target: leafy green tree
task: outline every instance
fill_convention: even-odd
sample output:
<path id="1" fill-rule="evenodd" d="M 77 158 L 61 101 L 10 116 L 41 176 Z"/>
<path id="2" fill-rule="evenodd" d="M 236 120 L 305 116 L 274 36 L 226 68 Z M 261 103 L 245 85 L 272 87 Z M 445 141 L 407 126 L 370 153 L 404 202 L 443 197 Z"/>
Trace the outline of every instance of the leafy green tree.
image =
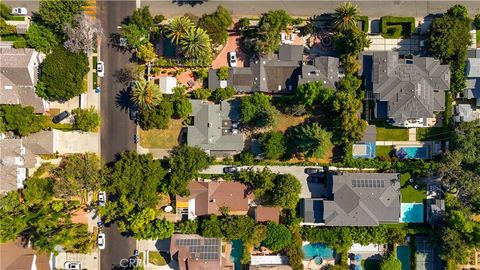
<path id="1" fill-rule="evenodd" d="M 198 219 L 193 219 L 195 220 L 188 220 L 181 222 L 179 222 L 175 225 L 177 225 L 176 229 L 182 233 L 185 234 L 198 234 L 199 232 L 199 224 Z"/>
<path id="2" fill-rule="evenodd" d="M 182 51 L 186 57 L 195 60 L 199 60 L 203 58 L 206 59 L 211 59 L 212 56 L 211 43 L 210 37 L 208 35 L 203 29 L 199 28 L 190 28 L 182 37 L 179 43 L 181 47 Z"/>
<path id="3" fill-rule="evenodd" d="M 87 2 L 86 0 L 41 0 L 40 3 L 39 11 L 38 13 L 40 17 L 42 22 L 51 29 L 58 33 L 62 33 L 64 24 L 68 24 L 73 22 L 75 16 L 82 11 L 84 6 L 86 6 Z"/>
<path id="4" fill-rule="evenodd" d="M 333 45 L 340 55 L 348 55 L 355 56 L 364 50 L 364 48 L 368 47 L 372 44 L 366 33 L 358 29 L 354 29 L 345 33 L 337 33 L 333 38 Z"/>
<path id="5" fill-rule="evenodd" d="M 362 108 L 362 102 L 363 96 L 358 94 L 353 90 L 351 91 L 343 90 L 337 92 L 333 101 L 333 110 L 336 114 L 333 120 L 334 124 L 337 128 L 335 131 L 335 140 L 338 142 L 346 145 L 355 141 L 361 140 L 362 137 L 367 125 L 366 121 L 362 120 L 359 115 L 360 115 Z"/>
<path id="6" fill-rule="evenodd" d="M 295 92 L 294 97 L 294 101 L 300 104 L 304 104 L 310 107 L 315 105 L 318 103 L 322 104 L 329 103 L 334 94 L 335 90 L 324 87 L 321 81 L 312 82 L 298 86 L 297 90 Z"/>
<path id="7" fill-rule="evenodd" d="M 212 98 L 217 102 L 218 102 L 232 98 L 236 93 L 233 87 L 228 86 L 228 87 L 223 88 L 219 88 L 213 91 L 212 94 Z"/>
<path id="8" fill-rule="evenodd" d="M 191 96 L 193 99 L 208 100 L 212 94 L 212 92 L 210 89 L 206 88 L 201 88 L 194 90 L 191 94 Z"/>
<path id="9" fill-rule="evenodd" d="M 26 33 L 26 38 L 28 46 L 33 48 L 38 51 L 45 53 L 50 53 L 54 48 L 58 46 L 60 42 L 58 35 L 49 28 L 43 25 L 36 23 L 32 23 L 28 29 Z"/>
<path id="10" fill-rule="evenodd" d="M 455 133 L 454 138 L 454 147 L 462 153 L 464 161 L 469 164 L 476 165 L 480 165 L 480 162 L 478 158 L 480 155 L 480 143 L 477 138 L 479 138 L 480 134 L 480 122 L 478 119 L 477 121 L 467 122 L 463 122 L 459 124 Z"/>
<path id="11" fill-rule="evenodd" d="M 182 94 L 182 95 L 175 94 L 173 97 L 173 117 L 179 119 L 187 119 L 192 111 L 192 106 L 190 101 L 186 96 Z"/>
<path id="12" fill-rule="evenodd" d="M 357 21 L 359 17 L 359 11 L 358 6 L 354 5 L 349 2 L 345 2 L 336 8 L 333 16 L 333 22 L 335 27 L 337 31 L 344 33 L 352 30 L 357 29 Z"/>
<path id="13" fill-rule="evenodd" d="M 3 131 L 11 131 L 18 135 L 22 136 L 26 136 L 32 133 L 40 132 L 40 130 L 49 128 L 51 122 L 47 116 L 41 115 L 36 115 L 34 112 L 34 108 L 29 106 L 27 107 L 23 107 L 20 105 L 0 105 L 0 120 Z"/>
<path id="14" fill-rule="evenodd" d="M 240 113 L 242 121 L 246 124 L 255 127 L 265 127 L 274 125 L 277 112 L 275 108 L 270 104 L 271 97 L 268 96 L 262 93 L 255 92 L 253 95 L 244 97 L 241 100 L 241 106 Z"/>
<path id="15" fill-rule="evenodd" d="M 139 48 L 149 42 L 148 39 L 148 32 L 140 28 L 135 24 L 122 24 L 122 27 L 120 33 L 121 36 L 126 39 L 128 49 L 133 50 L 135 50 Z"/>
<path id="16" fill-rule="evenodd" d="M 212 238 L 218 238 L 223 237 L 223 235 L 221 227 L 221 223 L 217 216 L 216 215 L 212 215 L 207 218 L 202 219 L 201 226 L 201 233 L 203 237 Z"/>
<path id="17" fill-rule="evenodd" d="M 143 78 L 139 78 L 141 79 L 136 80 L 134 86 L 131 91 L 131 101 L 141 109 L 150 109 L 159 104 L 162 98 L 162 94 L 161 94 L 159 86 L 152 81 L 147 81 Z"/>
<path id="18" fill-rule="evenodd" d="M 264 196 L 270 190 L 274 188 L 274 180 L 276 175 L 266 167 L 260 171 L 256 171 L 251 168 L 246 170 L 241 170 L 237 175 L 237 180 L 248 186 L 249 190 L 254 192 L 256 198 L 260 198 Z"/>
<path id="19" fill-rule="evenodd" d="M 217 71 L 217 75 L 220 81 L 221 80 L 227 80 L 229 76 L 229 68 L 227 67 L 220 67 Z"/>
<path id="20" fill-rule="evenodd" d="M 235 156 L 235 160 L 241 162 L 239 163 L 245 166 L 249 166 L 254 165 L 255 161 L 255 157 L 253 153 L 252 152 L 244 151 L 239 154 Z"/>
<path id="21" fill-rule="evenodd" d="M 84 92 L 83 87 L 84 79 L 89 69 L 87 56 L 83 53 L 71 53 L 62 48 L 57 47 L 53 51 L 53 53 L 48 55 L 41 65 L 42 72 L 36 91 L 38 95 L 51 100 L 67 100 L 79 95 Z"/>
<path id="22" fill-rule="evenodd" d="M 223 232 L 223 236 L 227 239 L 231 240 L 235 240 L 239 239 L 244 240 L 251 238 L 255 224 L 254 220 L 248 216 L 226 216 L 222 221 L 221 228 Z"/>
<path id="23" fill-rule="evenodd" d="M 99 114 L 94 107 L 87 109 L 75 108 L 77 109 L 72 110 L 72 112 L 75 118 L 75 123 L 74 121 L 73 127 L 74 129 L 83 131 L 87 132 L 91 131 L 95 131 L 98 127 L 100 123 L 100 116 Z"/>
<path id="24" fill-rule="evenodd" d="M 167 26 L 166 29 L 166 36 L 174 43 L 179 45 L 180 41 L 185 34 L 191 29 L 195 27 L 194 23 L 187 17 L 183 16 L 179 17 L 174 17 Z"/>
<path id="25" fill-rule="evenodd" d="M 27 47 L 27 43 L 24 37 L 21 37 L 19 38 L 13 42 L 12 46 L 16 49 L 25 48 Z"/>
<path id="26" fill-rule="evenodd" d="M 165 16 L 164 16 L 160 14 L 156 15 L 155 15 L 153 19 L 154 23 L 154 24 L 158 24 L 162 23 L 165 19 Z"/>
<path id="27" fill-rule="evenodd" d="M 103 163 L 100 158 L 100 157 L 93 153 L 86 153 L 82 154 L 74 154 L 63 157 L 58 167 L 53 170 L 52 177 L 56 180 L 55 185 L 55 195 L 59 198 L 70 199 L 73 197 L 79 197 L 85 204 L 88 200 L 88 193 L 94 191 L 98 191 L 104 182 L 104 176 L 103 178 L 104 170 Z"/>
<path id="28" fill-rule="evenodd" d="M 154 19 L 151 14 L 148 6 L 146 6 L 142 8 L 137 8 L 133 13 L 128 19 L 128 24 L 133 24 L 137 26 L 138 28 L 148 32 L 153 26 L 154 24 Z"/>
<path id="29" fill-rule="evenodd" d="M 198 172 L 209 167 L 209 159 L 206 153 L 198 147 L 193 147 L 182 145 L 183 146 L 178 146 L 172 149 L 169 160 L 170 170 L 170 181 L 167 188 L 170 194 L 177 195 L 185 195 L 189 193 L 187 186 L 188 182 L 198 176 Z"/>
<path id="30" fill-rule="evenodd" d="M 238 25 L 240 29 L 241 30 L 247 30 L 250 26 L 250 21 L 248 17 L 243 17 L 238 21 Z"/>
<path id="31" fill-rule="evenodd" d="M 317 123 L 312 123 L 295 128 L 293 137 L 291 139 L 297 150 L 302 153 L 308 158 L 313 157 L 318 158 L 322 158 L 325 154 L 333 145 L 331 141 L 332 137 L 332 134 L 324 129 Z"/>
<path id="32" fill-rule="evenodd" d="M 257 224 L 255 224 L 252 234 L 252 244 L 256 247 L 257 247 L 263 242 L 267 235 L 267 227 L 265 224 L 259 223 Z"/>
<path id="33" fill-rule="evenodd" d="M 8 20 L 10 19 L 12 15 L 11 14 L 11 7 L 4 3 L 5 2 L 0 2 L 0 17 L 6 20 Z"/>
<path id="34" fill-rule="evenodd" d="M 380 270 L 401 270 L 402 268 L 402 264 L 400 260 L 396 258 L 394 254 L 393 253 L 389 253 L 391 254 L 385 256 L 382 260 L 380 264 Z"/>
<path id="35" fill-rule="evenodd" d="M 141 110 L 139 116 L 139 123 L 140 127 L 144 130 L 155 129 L 153 128 L 160 129 L 167 129 L 169 126 L 170 120 L 173 115 L 173 105 L 172 101 L 168 98 L 163 98 L 158 105 L 150 109 Z"/>
<path id="36" fill-rule="evenodd" d="M 274 186 L 276 187 L 268 192 L 268 199 L 267 203 L 271 205 L 277 206 L 288 209 L 294 210 L 296 207 L 300 198 L 299 197 L 301 190 L 301 184 L 298 179 L 294 176 L 290 174 L 278 174 L 274 180 Z"/>
<path id="37" fill-rule="evenodd" d="M 476 29 L 480 30 L 480 14 L 476 14 L 473 21 L 474 25 Z"/>
<path id="38" fill-rule="evenodd" d="M 262 150 L 263 154 L 265 158 L 273 160 L 277 160 L 281 158 L 285 154 L 286 150 L 285 142 L 285 138 L 282 132 L 278 131 L 269 131 L 271 132 L 264 133 L 260 136 L 259 140 Z"/>
<path id="39" fill-rule="evenodd" d="M 285 225 L 281 224 L 277 224 L 272 222 L 267 222 L 267 230 L 266 237 L 262 243 L 268 248 L 274 252 L 278 252 L 287 247 L 291 244 L 292 238 L 292 234 Z"/>
<path id="40" fill-rule="evenodd" d="M 198 26 L 206 31 L 212 41 L 214 45 L 218 45 L 223 44 L 227 41 L 228 35 L 227 29 L 233 24 L 233 20 L 232 20 L 230 11 L 224 8 L 223 6 L 219 5 L 216 10 L 216 11 L 210 14 L 205 14 L 199 19 Z"/>
<path id="41" fill-rule="evenodd" d="M 282 31 L 289 32 L 288 26 L 292 25 L 293 19 L 289 16 L 285 10 L 271 10 L 261 16 L 259 23 L 258 33 L 257 36 L 258 38 L 255 45 L 257 53 L 262 54 L 271 54 L 278 51 L 279 46 L 281 39 L 281 35 L 280 35 Z"/>
<path id="42" fill-rule="evenodd" d="M 173 234 L 174 228 L 174 224 L 170 222 L 165 219 L 157 219 L 155 210 L 150 208 L 145 208 L 133 215 L 126 218 L 126 222 L 119 221 L 126 224 L 124 225 L 133 233 L 136 238 L 143 239 L 160 239 L 169 238 Z M 119 226 L 121 229 L 122 227 L 120 224 Z"/>
<path id="43" fill-rule="evenodd" d="M 23 192 L 24 197 L 27 204 L 38 204 L 47 201 L 51 199 L 54 193 L 54 183 L 52 179 L 46 178 L 28 178 L 25 184 L 25 188 Z"/>
<path id="44" fill-rule="evenodd" d="M 4 36 L 6 35 L 15 34 L 16 32 L 16 27 L 12 25 L 7 24 L 3 17 L 0 17 L 0 35 Z"/>
<path id="45" fill-rule="evenodd" d="M 464 19 L 465 20 L 469 20 L 469 17 L 467 8 L 464 6 L 459 4 L 455 4 L 455 5 L 448 9 L 446 13 L 446 15 L 447 15 L 454 18 Z"/>
<path id="46" fill-rule="evenodd" d="M 157 58 L 157 54 L 156 54 L 152 43 L 151 42 L 147 42 L 147 43 L 140 45 L 136 54 L 138 59 L 143 62 L 147 62 L 145 63 L 151 62 Z"/>

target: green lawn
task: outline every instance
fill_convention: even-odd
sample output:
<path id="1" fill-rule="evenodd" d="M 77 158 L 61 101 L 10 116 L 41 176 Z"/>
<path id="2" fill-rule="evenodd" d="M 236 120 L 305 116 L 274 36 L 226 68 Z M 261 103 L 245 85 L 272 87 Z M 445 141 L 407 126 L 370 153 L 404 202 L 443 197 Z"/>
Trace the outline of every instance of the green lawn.
<path id="1" fill-rule="evenodd" d="M 476 31 L 476 47 L 479 48 L 480 46 L 480 29 Z"/>
<path id="2" fill-rule="evenodd" d="M 163 252 L 150 251 L 148 255 L 149 255 L 148 258 L 149 263 L 154 265 L 161 266 L 168 264 L 170 261 L 170 256 L 167 254 Z"/>
<path id="3" fill-rule="evenodd" d="M 449 138 L 450 132 L 446 131 L 444 128 L 440 127 L 431 127 L 429 128 L 417 128 L 416 131 L 416 137 L 417 141 L 424 141 L 441 140 L 445 140 Z"/>
<path id="4" fill-rule="evenodd" d="M 16 21 L 25 21 L 25 18 L 27 17 L 23 16 L 12 16 L 7 20 Z"/>
<path id="5" fill-rule="evenodd" d="M 376 129 L 377 133 L 376 137 L 377 141 L 408 141 L 408 129 L 404 128 L 400 128 L 389 126 L 384 126 L 380 127 L 378 125 Z"/>
<path id="6" fill-rule="evenodd" d="M 426 200 L 426 192 L 421 185 L 418 190 L 414 188 L 415 182 L 411 184 L 412 183 L 408 183 L 408 181 L 411 177 L 412 176 L 408 173 L 404 173 L 406 174 L 402 174 L 400 179 L 401 183 L 401 187 L 402 201 L 404 203 L 422 203 L 425 198 Z"/>
<path id="7" fill-rule="evenodd" d="M 361 265 L 362 263 L 363 269 L 368 270 L 379 270 L 380 268 L 380 260 L 370 259 L 365 259 L 367 260 L 362 260 Z"/>
<path id="8" fill-rule="evenodd" d="M 72 131 L 73 129 L 73 128 L 72 124 L 56 123 L 58 124 L 52 123 L 50 125 L 51 128 L 63 131 Z"/>
<path id="9" fill-rule="evenodd" d="M 7 36 L 2 36 L 1 35 L 0 40 L 5 41 L 13 41 L 13 42 L 18 40 L 18 39 L 22 38 L 21 36 L 17 35 L 5 35 Z"/>
<path id="10" fill-rule="evenodd" d="M 169 124 L 169 128 L 164 130 L 160 129 L 144 130 L 139 129 L 140 141 L 140 145 L 145 148 L 170 149 L 178 145 L 179 137 L 181 130 L 183 126 L 182 124 L 182 120 L 178 120 L 172 119 Z"/>
<path id="11" fill-rule="evenodd" d="M 388 157 L 390 152 L 392 151 L 392 146 L 376 146 L 376 156 L 379 157 Z"/>

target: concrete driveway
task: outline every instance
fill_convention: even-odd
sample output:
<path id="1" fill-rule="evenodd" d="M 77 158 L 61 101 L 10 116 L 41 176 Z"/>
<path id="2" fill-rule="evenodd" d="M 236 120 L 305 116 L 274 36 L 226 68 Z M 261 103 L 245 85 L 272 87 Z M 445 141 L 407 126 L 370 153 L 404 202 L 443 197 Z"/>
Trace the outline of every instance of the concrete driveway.
<path id="1" fill-rule="evenodd" d="M 282 174 L 292 174 L 299 180 L 302 185 L 301 193 L 299 194 L 300 198 L 316 198 L 321 197 L 326 195 L 326 190 L 323 184 L 319 183 L 312 183 L 307 180 L 308 175 L 303 171 L 308 167 L 298 166 L 242 166 L 237 168 L 240 170 L 245 170 L 249 168 L 253 168 L 255 170 L 262 170 L 266 167 L 270 169 L 272 172 Z M 230 166 L 228 165 L 212 165 L 207 169 L 201 172 L 207 174 L 223 174 L 223 168 Z M 307 168 L 320 168 L 322 167 L 316 166 L 310 166 Z"/>

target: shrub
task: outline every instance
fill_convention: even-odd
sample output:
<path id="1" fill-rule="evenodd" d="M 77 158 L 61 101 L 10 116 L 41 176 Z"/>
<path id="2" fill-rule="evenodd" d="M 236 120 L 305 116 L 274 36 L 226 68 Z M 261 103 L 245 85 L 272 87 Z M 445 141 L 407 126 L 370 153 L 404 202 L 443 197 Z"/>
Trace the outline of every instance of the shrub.
<path id="1" fill-rule="evenodd" d="M 255 158 L 253 153 L 249 152 L 243 152 L 235 156 L 235 160 L 239 162 L 240 162 L 241 165 L 248 166 L 254 165 L 254 158 Z"/>
<path id="2" fill-rule="evenodd" d="M 476 14 L 478 15 L 475 15 L 475 17 L 473 21 L 475 28 L 479 30 L 480 32 L 480 14 Z"/>
<path id="3" fill-rule="evenodd" d="M 79 130 L 87 132 L 89 131 L 93 131 L 99 126 L 100 122 L 100 116 L 98 112 L 96 111 L 94 107 L 89 108 L 91 109 L 85 109 L 77 108 L 72 111 L 73 114 L 75 118 L 75 121 L 73 125 L 73 128 Z"/>
<path id="4" fill-rule="evenodd" d="M 22 136 L 26 136 L 32 133 L 40 132 L 40 130 L 49 128 L 50 123 L 51 123 L 47 116 L 41 115 L 36 115 L 33 107 L 28 106 L 23 108 L 21 105 L 0 105 L 0 126 L 2 131 L 11 131 L 17 135 Z"/>
<path id="5" fill-rule="evenodd" d="M 416 24 L 414 17 L 401 17 L 387 16 L 383 16 L 380 20 L 380 30 L 383 38 L 405 38 L 409 37 L 411 33 L 415 31 Z"/>
<path id="6" fill-rule="evenodd" d="M 362 22 L 362 29 L 360 29 L 364 32 L 368 32 L 369 30 L 369 17 L 367 16 L 359 16 L 358 19 L 358 21 Z"/>
<path id="7" fill-rule="evenodd" d="M 234 96 L 236 92 L 235 91 L 232 87 L 228 87 L 224 88 L 219 88 L 213 91 L 212 94 L 212 98 L 217 102 L 223 101 L 233 97 Z"/>
<path id="8" fill-rule="evenodd" d="M 25 38 L 21 37 L 20 38 L 14 41 L 13 46 L 15 48 L 26 48 L 27 46 L 27 40 L 26 42 Z"/>
<path id="9" fill-rule="evenodd" d="M 283 249 L 287 247 L 291 244 L 292 238 L 292 234 L 285 225 L 273 223 L 274 222 L 267 222 L 267 232 L 266 237 L 262 243 L 268 248 L 275 252 L 281 251 Z"/>
<path id="10" fill-rule="evenodd" d="M 199 88 L 192 92 L 191 93 L 191 98 L 195 99 L 206 100 L 212 95 L 212 91 L 210 89 L 206 88 Z"/>
<path id="11" fill-rule="evenodd" d="M 229 73 L 229 71 L 228 67 L 223 67 L 219 68 L 217 72 L 217 77 L 218 75 L 219 80 L 227 80 L 229 76 L 228 71 Z"/>

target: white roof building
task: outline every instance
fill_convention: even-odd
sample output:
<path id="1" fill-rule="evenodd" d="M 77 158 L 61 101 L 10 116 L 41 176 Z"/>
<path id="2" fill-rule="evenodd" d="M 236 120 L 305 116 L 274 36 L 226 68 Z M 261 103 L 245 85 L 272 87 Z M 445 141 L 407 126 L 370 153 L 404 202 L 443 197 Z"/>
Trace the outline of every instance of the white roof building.
<path id="1" fill-rule="evenodd" d="M 162 94 L 173 94 L 173 90 L 177 85 L 177 80 L 175 77 L 171 77 L 169 76 L 167 77 L 160 77 L 158 82 L 160 90 Z"/>

